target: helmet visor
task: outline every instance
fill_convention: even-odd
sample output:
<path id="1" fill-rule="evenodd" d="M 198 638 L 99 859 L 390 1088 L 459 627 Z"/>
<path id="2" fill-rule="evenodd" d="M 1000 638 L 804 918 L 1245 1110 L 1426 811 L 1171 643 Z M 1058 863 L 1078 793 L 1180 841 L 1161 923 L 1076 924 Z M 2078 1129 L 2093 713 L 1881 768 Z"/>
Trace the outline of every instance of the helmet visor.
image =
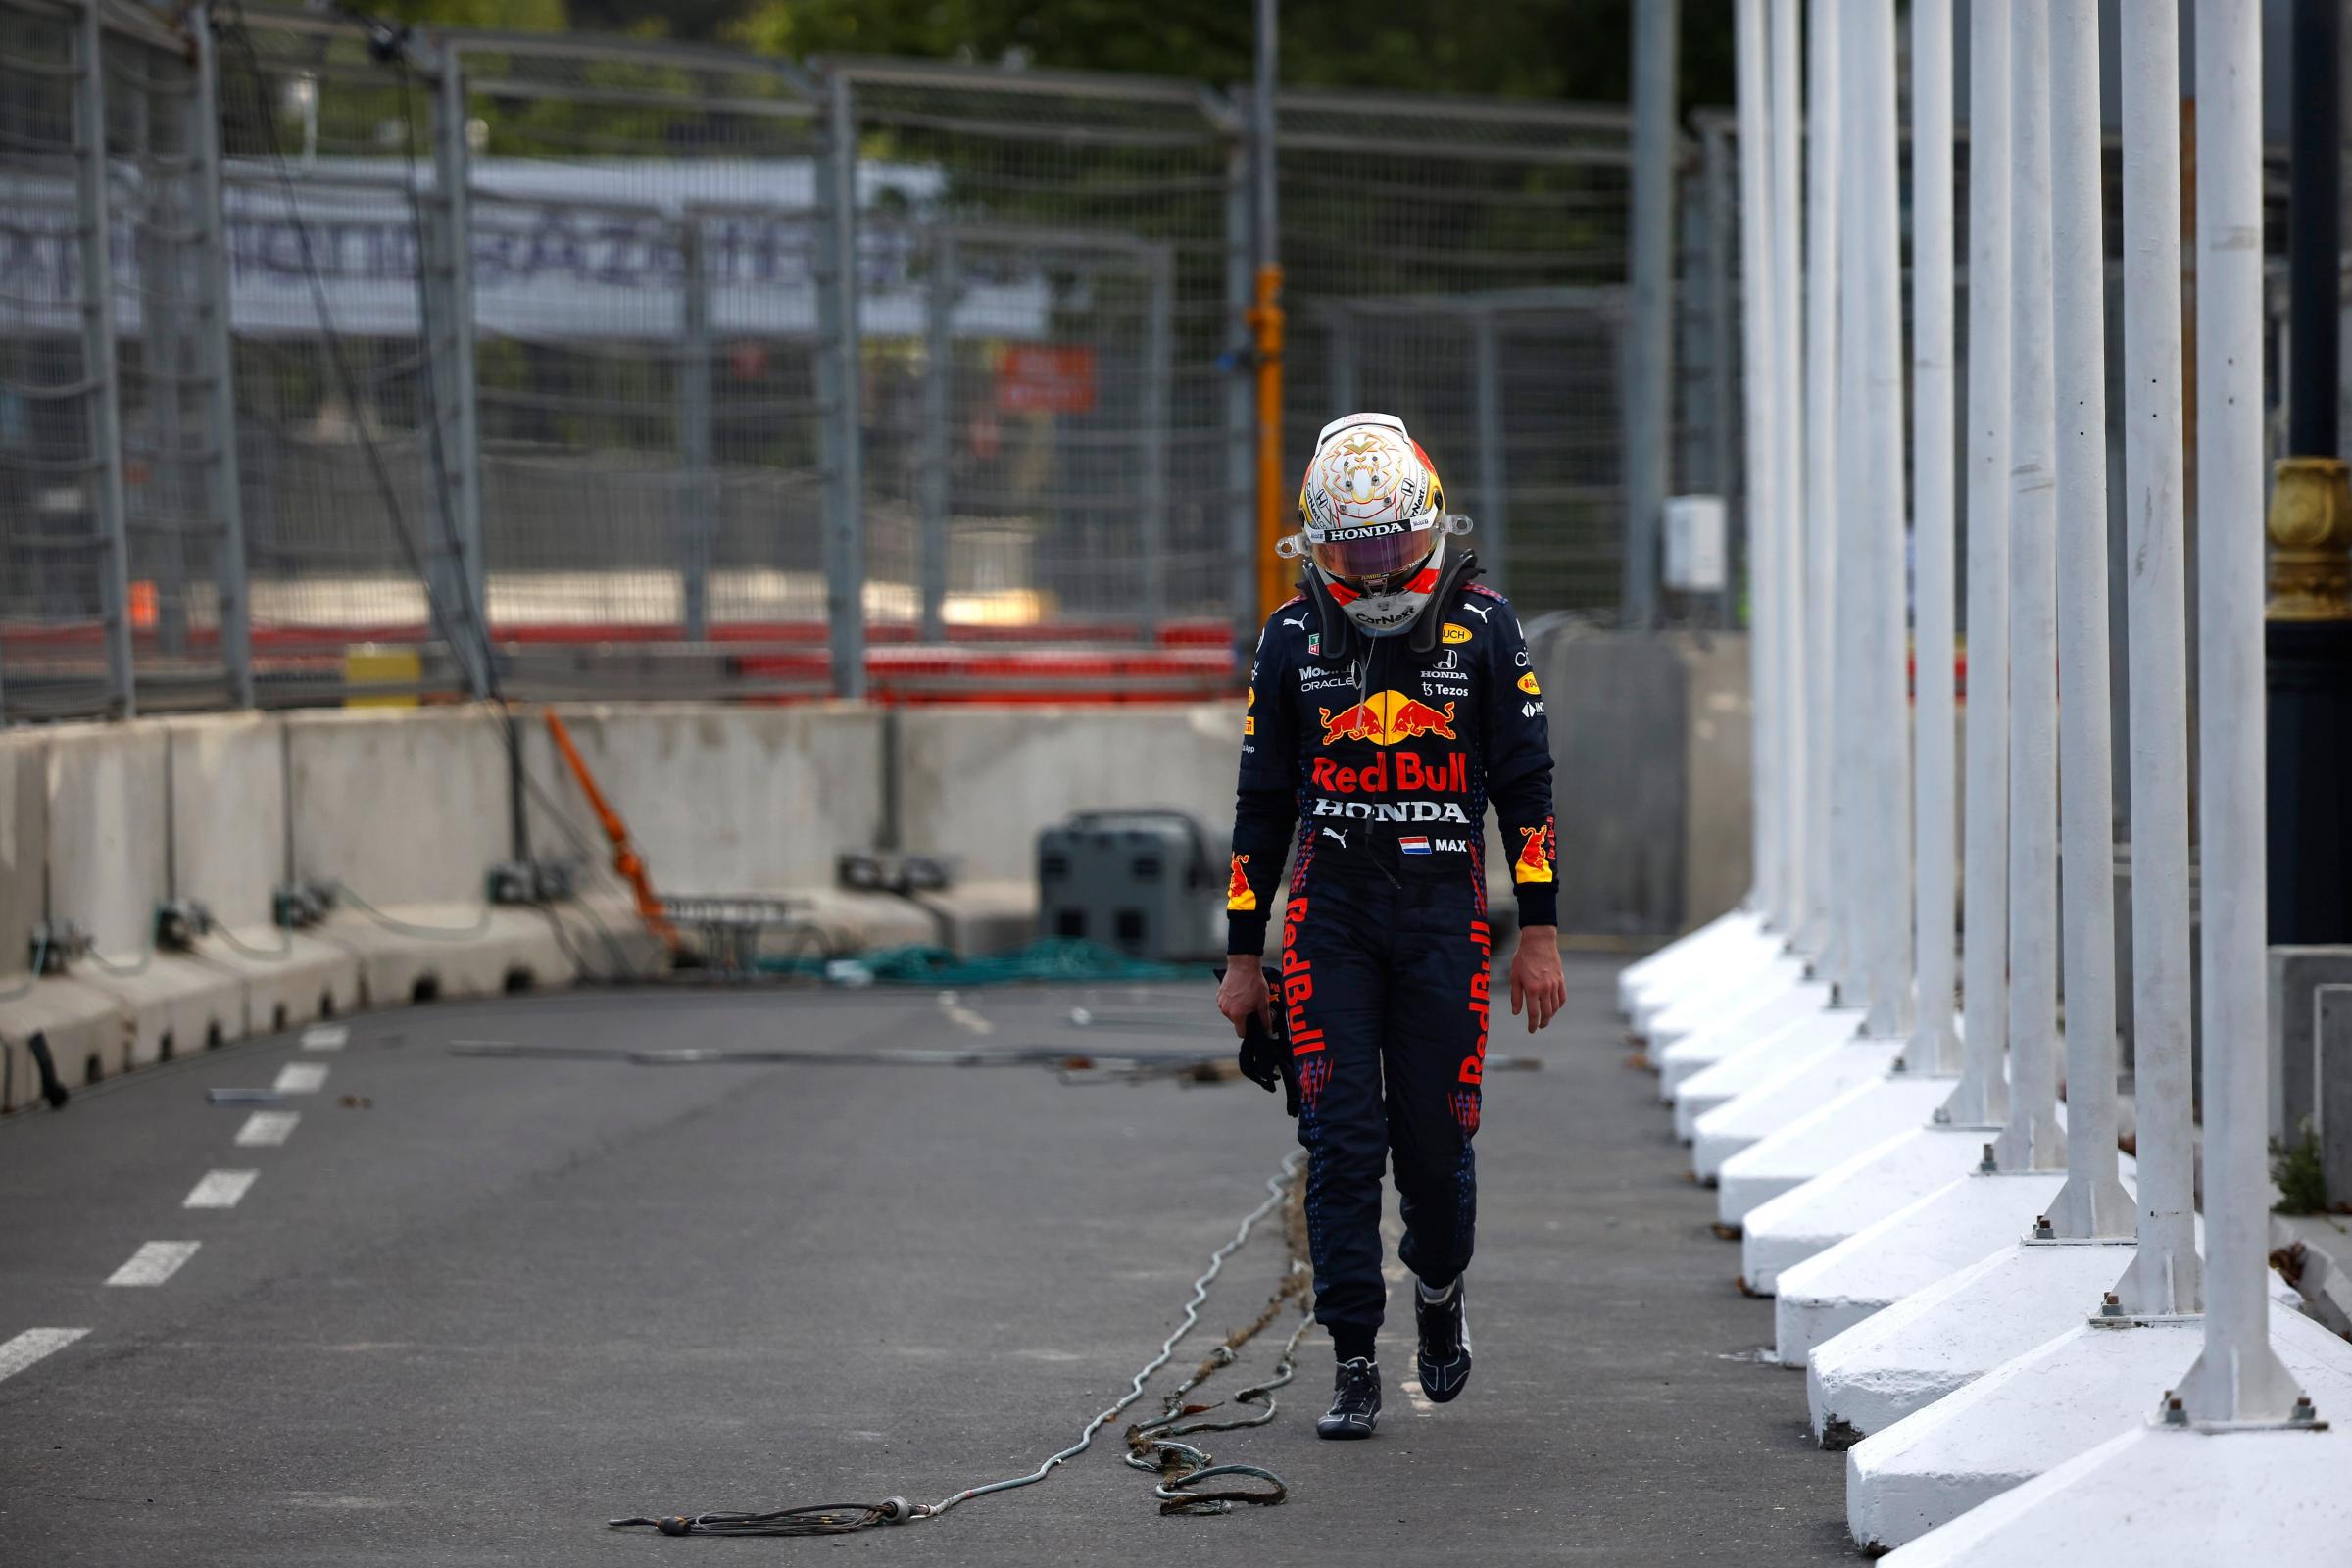
<path id="1" fill-rule="evenodd" d="M 1411 523 L 1386 522 L 1309 531 L 1308 548 L 1312 560 L 1326 576 L 1370 592 L 1382 592 L 1392 578 L 1411 575 L 1428 560 L 1439 538 L 1435 515 Z"/>

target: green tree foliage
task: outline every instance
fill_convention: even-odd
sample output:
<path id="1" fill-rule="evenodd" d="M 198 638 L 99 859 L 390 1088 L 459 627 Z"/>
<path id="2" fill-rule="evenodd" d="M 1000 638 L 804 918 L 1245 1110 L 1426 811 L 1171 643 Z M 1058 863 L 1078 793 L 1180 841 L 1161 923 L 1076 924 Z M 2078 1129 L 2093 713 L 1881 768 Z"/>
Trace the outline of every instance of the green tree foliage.
<path id="1" fill-rule="evenodd" d="M 656 7 L 647 0 L 574 0 L 578 24 L 624 29 L 653 13 L 666 17 L 671 35 L 738 42 L 762 51 L 806 57 L 830 53 L 885 54 L 1149 73 L 1227 83 L 1248 80 L 1251 71 L 1252 8 L 1244 0 L 692 0 Z M 1633 0 L 1513 0 L 1512 5 L 1465 6 L 1454 0 L 1286 0 L 1281 15 L 1281 75 L 1286 84 L 1508 95 L 1587 102 L 1623 101 L 1627 93 Z M 1733 66 L 1729 21 L 1705 7 L 1684 6 L 1681 98 L 1686 105 L 1731 102 Z"/>
<path id="2" fill-rule="evenodd" d="M 559 31 L 581 24 L 567 12 L 564 0 L 386 0 L 382 5 L 363 8 L 417 24 L 532 32 Z M 658 14 L 659 7 L 645 6 L 647 13 Z"/>

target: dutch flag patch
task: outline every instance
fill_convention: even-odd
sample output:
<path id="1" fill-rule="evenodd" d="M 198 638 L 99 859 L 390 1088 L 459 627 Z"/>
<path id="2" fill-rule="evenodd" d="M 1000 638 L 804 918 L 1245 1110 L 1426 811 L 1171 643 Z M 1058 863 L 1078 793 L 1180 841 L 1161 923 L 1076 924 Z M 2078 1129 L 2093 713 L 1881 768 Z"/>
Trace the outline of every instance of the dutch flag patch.
<path id="1" fill-rule="evenodd" d="M 1426 836 L 1413 835 L 1399 837 L 1398 846 L 1401 853 L 1407 855 L 1427 855 L 1431 853 L 1430 841 Z"/>

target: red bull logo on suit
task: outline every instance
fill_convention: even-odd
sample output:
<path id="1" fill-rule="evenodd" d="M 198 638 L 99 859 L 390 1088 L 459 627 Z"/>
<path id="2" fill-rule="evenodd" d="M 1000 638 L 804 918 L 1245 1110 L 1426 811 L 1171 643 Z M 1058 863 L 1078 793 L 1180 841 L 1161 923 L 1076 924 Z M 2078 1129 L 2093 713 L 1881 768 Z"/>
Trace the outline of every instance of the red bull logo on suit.
<path id="1" fill-rule="evenodd" d="M 1447 702 L 1441 710 L 1396 690 L 1384 690 L 1335 713 L 1329 709 L 1317 709 L 1324 731 L 1322 744 L 1327 748 L 1343 739 L 1366 741 L 1388 747 L 1431 735 L 1449 740 L 1457 738 L 1453 725 L 1455 703 Z"/>

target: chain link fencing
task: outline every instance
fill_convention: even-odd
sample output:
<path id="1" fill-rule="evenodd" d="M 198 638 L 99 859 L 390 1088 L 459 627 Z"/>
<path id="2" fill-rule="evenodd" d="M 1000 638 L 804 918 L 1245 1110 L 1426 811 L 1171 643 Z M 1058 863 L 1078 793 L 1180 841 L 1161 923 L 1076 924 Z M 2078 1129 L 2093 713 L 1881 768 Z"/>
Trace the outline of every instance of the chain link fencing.
<path id="1" fill-rule="evenodd" d="M 609 36 L 378 32 L 328 13 L 197 5 L 179 27 L 57 0 L 0 0 L 0 233 L 16 263 L 0 275 L 0 716 L 17 717 L 463 691 L 538 695 L 1174 695 L 1225 691 L 1256 619 L 1248 101 L 1187 80 L 854 58 L 810 66 Z M 1285 91 L 1276 118 L 1287 312 L 1285 470 L 1331 416 L 1368 407 L 1402 415 L 1439 464 L 1490 573 L 1531 612 L 1614 606 L 1623 534 L 1619 405 L 1631 133 L 1621 109 L 1450 98 Z M 1683 480 L 1729 490 L 1734 385 L 1728 134 L 1686 148 L 1679 463 Z"/>

